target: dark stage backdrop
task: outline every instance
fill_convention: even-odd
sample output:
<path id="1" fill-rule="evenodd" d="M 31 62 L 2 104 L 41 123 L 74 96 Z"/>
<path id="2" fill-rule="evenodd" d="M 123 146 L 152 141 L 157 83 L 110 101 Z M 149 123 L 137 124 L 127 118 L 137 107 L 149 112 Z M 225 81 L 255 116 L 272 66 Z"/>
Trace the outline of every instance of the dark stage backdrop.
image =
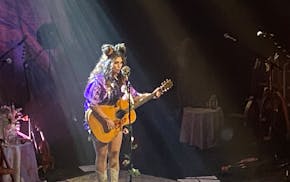
<path id="1" fill-rule="evenodd" d="M 184 106 L 204 106 L 207 100 L 211 94 L 216 94 L 225 113 L 237 112 L 241 113 L 245 103 L 245 99 L 249 97 L 252 67 L 256 57 L 268 58 L 273 52 L 272 41 L 262 40 L 256 34 L 259 29 L 275 33 L 279 42 L 286 48 L 290 41 L 289 32 L 290 28 L 289 24 L 288 1 L 234 1 L 228 0 L 220 1 L 216 0 L 208 1 L 166 0 L 120 1 L 109 0 L 105 1 L 89 0 L 80 1 L 74 0 L 55 0 L 45 1 L 31 0 L 21 1 L 1 0 L 0 8 L 0 105 L 15 103 L 19 107 L 43 128 L 59 166 L 66 166 L 93 163 L 93 155 L 92 148 L 82 127 L 83 115 L 83 90 L 89 73 L 95 64 L 95 60 L 100 56 L 100 46 L 104 43 L 112 43 L 125 42 L 128 50 L 128 62 L 132 68 L 131 81 L 139 91 L 150 91 L 160 84 L 165 78 L 171 78 L 175 86 L 158 101 L 153 101 L 138 110 L 138 121 L 135 125 L 136 137 L 143 146 L 136 153 L 136 163 L 145 171 L 152 172 L 154 170 L 145 154 L 151 152 L 154 160 L 160 160 L 161 165 L 181 167 L 180 159 L 183 154 L 181 150 L 173 147 L 179 144 L 178 139 L 181 116 L 181 111 Z M 165 176 L 178 175 L 183 172 L 175 169 L 175 173 L 166 168 L 159 174 Z M 231 39 L 224 35 L 231 35 Z"/>

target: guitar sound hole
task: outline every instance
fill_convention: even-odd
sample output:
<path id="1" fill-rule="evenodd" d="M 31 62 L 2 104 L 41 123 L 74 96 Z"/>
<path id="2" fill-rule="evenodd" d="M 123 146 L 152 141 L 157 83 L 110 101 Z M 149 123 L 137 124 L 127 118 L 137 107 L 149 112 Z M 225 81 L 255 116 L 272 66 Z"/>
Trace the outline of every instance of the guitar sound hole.
<path id="1" fill-rule="evenodd" d="M 121 119 L 123 118 L 126 113 L 124 110 L 118 110 L 116 113 L 116 118 Z"/>

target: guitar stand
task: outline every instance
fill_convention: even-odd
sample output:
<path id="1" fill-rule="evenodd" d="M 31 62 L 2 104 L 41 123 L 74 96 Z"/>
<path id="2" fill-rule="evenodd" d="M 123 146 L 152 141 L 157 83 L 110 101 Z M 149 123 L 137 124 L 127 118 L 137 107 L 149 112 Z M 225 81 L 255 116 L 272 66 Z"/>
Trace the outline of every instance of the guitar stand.
<path id="1" fill-rule="evenodd" d="M 3 150 L 2 143 L 4 143 L 4 140 L 1 139 L 0 142 L 0 159 L 1 163 L 0 170 L 0 176 L 4 175 L 9 174 L 11 178 L 11 181 L 13 182 L 15 181 L 14 178 L 13 174 L 15 174 L 15 170 L 12 168 L 10 166 L 8 162 L 4 152 Z M 2 181 L 2 177 L 0 180 L 1 181 Z"/>

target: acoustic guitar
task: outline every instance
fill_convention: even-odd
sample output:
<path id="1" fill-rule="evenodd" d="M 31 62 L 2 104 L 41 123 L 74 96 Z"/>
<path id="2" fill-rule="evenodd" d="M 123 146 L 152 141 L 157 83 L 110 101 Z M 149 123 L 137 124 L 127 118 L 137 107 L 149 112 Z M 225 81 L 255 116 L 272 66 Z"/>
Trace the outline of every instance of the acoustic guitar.
<path id="1" fill-rule="evenodd" d="M 93 134 L 99 141 L 104 143 L 108 143 L 114 139 L 123 128 L 123 126 L 131 124 L 135 122 L 136 118 L 136 114 L 135 109 L 139 107 L 154 98 L 154 93 L 150 93 L 150 94 L 140 99 L 134 104 L 129 104 L 128 100 L 121 99 L 117 101 L 115 105 L 99 105 L 102 112 L 110 119 L 115 122 L 115 128 L 109 130 L 106 123 L 96 112 L 93 108 L 88 109 L 85 114 L 85 117 L 91 130 Z M 166 79 L 161 85 L 158 89 L 162 94 L 169 90 L 173 85 L 172 81 L 170 79 Z"/>

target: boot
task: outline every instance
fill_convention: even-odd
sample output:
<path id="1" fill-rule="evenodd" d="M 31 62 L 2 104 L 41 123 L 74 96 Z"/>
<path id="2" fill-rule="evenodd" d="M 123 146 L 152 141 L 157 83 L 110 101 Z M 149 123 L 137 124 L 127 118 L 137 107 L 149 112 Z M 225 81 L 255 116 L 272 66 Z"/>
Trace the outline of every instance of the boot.
<path id="1" fill-rule="evenodd" d="M 99 171 L 96 171 L 97 181 L 100 182 L 108 182 L 107 175 L 107 173 L 105 173 L 107 172 L 103 173 Z"/>
<path id="2" fill-rule="evenodd" d="M 118 182 L 119 176 L 119 170 L 112 168 L 110 168 L 110 178 L 111 182 Z"/>

